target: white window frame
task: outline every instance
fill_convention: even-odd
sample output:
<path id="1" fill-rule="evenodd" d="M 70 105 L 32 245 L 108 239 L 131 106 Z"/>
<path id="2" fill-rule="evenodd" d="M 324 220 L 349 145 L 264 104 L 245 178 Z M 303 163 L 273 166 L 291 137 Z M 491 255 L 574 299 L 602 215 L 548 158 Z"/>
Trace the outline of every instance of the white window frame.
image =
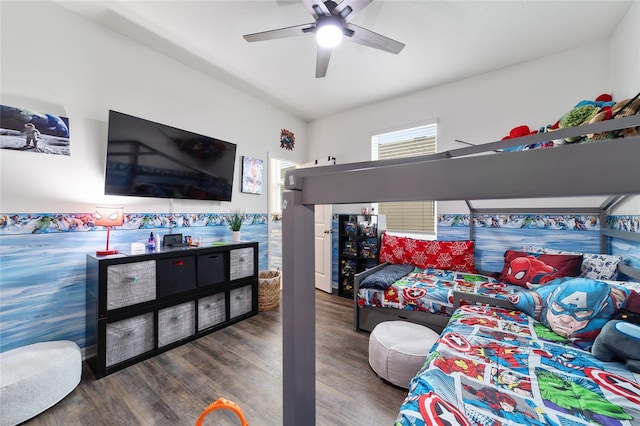
<path id="1" fill-rule="evenodd" d="M 399 158 L 437 153 L 437 119 L 428 122 L 406 126 L 398 129 L 375 132 L 371 137 L 371 144 L 372 160 Z M 373 212 L 386 215 L 387 232 L 405 235 L 413 235 L 418 238 L 436 238 L 437 226 L 437 206 L 435 201 L 426 200 L 419 202 L 376 203 L 372 205 Z M 387 145 L 387 152 L 381 152 L 380 145 Z M 408 145 L 414 141 L 413 147 Z"/>

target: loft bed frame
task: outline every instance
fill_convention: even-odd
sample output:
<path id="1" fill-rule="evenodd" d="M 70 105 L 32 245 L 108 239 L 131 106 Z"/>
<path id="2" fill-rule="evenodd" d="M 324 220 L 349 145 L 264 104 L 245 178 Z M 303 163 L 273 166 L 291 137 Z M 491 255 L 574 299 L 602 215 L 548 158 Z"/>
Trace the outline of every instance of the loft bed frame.
<path id="1" fill-rule="evenodd" d="M 283 212 L 283 287 L 282 304 L 283 326 L 283 376 L 283 419 L 285 425 L 315 424 L 315 370 L 315 297 L 314 274 L 314 205 L 319 204 L 347 204 L 377 202 L 416 201 L 493 200 L 515 198 L 546 198 L 576 196 L 616 196 L 640 194 L 640 137 L 636 137 L 523 151 L 495 153 L 498 149 L 547 141 L 550 134 L 542 133 L 520 138 L 488 143 L 424 156 L 390 160 L 371 161 L 293 170 L 286 173 Z M 557 139 L 611 131 L 640 126 L 640 114 L 552 132 L 553 139 Z M 441 176 L 449 175 L 452 169 L 457 172 L 448 177 L 445 184 L 439 184 Z M 618 237 L 617 232 L 610 231 L 605 235 Z M 435 182 L 427 186 L 423 182 Z"/>

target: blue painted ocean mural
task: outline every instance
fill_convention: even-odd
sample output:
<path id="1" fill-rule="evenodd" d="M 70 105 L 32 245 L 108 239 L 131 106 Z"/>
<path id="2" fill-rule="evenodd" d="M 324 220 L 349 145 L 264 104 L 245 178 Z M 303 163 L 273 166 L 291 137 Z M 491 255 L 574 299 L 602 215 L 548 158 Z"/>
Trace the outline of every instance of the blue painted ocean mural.
<path id="1" fill-rule="evenodd" d="M 611 254 L 620 256 L 626 259 L 626 263 L 640 269 L 640 243 L 627 241 L 618 239 L 610 239 L 610 250 Z"/>
<path id="2" fill-rule="evenodd" d="M 0 352 L 36 342 L 61 339 L 72 340 L 85 350 L 95 342 L 85 342 L 85 323 L 86 255 L 105 248 L 106 234 L 103 228 L 93 226 L 93 214 L 10 214 L 0 215 L 3 219 L 0 229 Z M 161 236 L 167 233 L 181 233 L 201 241 L 202 246 L 216 242 L 231 240 L 231 232 L 226 223 L 226 214 L 129 214 L 124 226 L 112 228 L 109 246 L 123 252 L 129 252 L 132 243 L 146 242 L 151 231 Z M 249 214 L 241 230 L 242 240 L 259 242 L 259 269 L 268 269 L 267 231 L 266 214 Z"/>
<path id="3" fill-rule="evenodd" d="M 609 238 L 609 241 L 611 254 L 622 256 L 623 258 L 627 259 L 627 263 L 637 268 L 640 268 L 640 242 L 636 242 L 618 239 L 616 238 Z M 640 216 L 619 215 L 617 216 L 607 216 L 607 223 L 609 228 L 613 229 L 640 233 Z"/>
<path id="4" fill-rule="evenodd" d="M 521 250 L 523 245 L 533 245 L 570 251 L 599 253 L 600 235 L 598 231 L 578 231 L 543 229 L 489 228 L 476 228 L 474 237 L 476 242 L 476 267 L 481 270 L 497 272 L 501 271 L 504 263 L 504 252 L 509 249 Z"/>
<path id="5" fill-rule="evenodd" d="M 503 264 L 504 252 L 509 249 L 519 250 L 524 245 L 533 245 L 562 250 L 589 253 L 600 253 L 600 228 L 599 217 L 594 215 L 480 215 L 474 216 L 474 234 L 473 238 L 476 242 L 476 267 L 484 271 L 501 271 Z M 469 239 L 469 215 L 439 215 L 438 220 L 438 239 L 444 240 Z M 610 238 L 611 254 L 623 256 L 626 262 L 635 266 L 640 266 L 640 243 Z M 608 216 L 607 227 L 614 229 L 640 232 L 640 216 Z"/>
<path id="6" fill-rule="evenodd" d="M 31 343 L 47 340 L 68 339 L 76 342 L 83 350 L 93 344 L 85 341 L 85 269 L 86 255 L 105 248 L 106 234 L 104 227 L 95 227 L 93 214 L 0 214 L 0 352 Z M 501 270 L 504 251 L 508 249 L 518 249 L 525 245 L 537 245 L 566 250 L 599 253 L 599 224 L 596 216 L 576 217 L 511 215 L 506 217 L 489 215 L 475 218 L 476 261 L 479 268 L 488 271 Z M 133 242 L 146 242 L 150 233 L 181 233 L 201 240 L 203 245 L 230 240 L 231 232 L 226 225 L 227 214 L 138 214 L 127 214 L 125 224 L 111 230 L 110 247 L 127 252 Z M 259 242 L 259 269 L 268 269 L 267 222 L 268 214 L 249 214 L 242 228 L 242 240 Z M 438 217 L 438 240 L 469 239 L 469 214 L 443 215 Z M 640 243 L 615 239 L 610 239 L 610 253 L 623 256 L 633 266 L 640 267 Z M 609 228 L 640 232 L 640 216 L 611 216 L 606 219 Z M 336 216 L 333 222 L 333 255 L 332 264 L 333 286 L 337 287 L 337 224 Z M 279 246 L 274 248 L 274 257 L 278 257 Z"/>

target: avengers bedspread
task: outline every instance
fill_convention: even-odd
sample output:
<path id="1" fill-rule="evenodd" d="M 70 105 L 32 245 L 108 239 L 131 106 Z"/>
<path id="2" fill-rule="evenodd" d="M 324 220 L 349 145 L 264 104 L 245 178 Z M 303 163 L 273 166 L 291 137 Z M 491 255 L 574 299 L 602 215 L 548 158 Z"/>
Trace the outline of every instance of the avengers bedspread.
<path id="1" fill-rule="evenodd" d="M 411 273 L 393 282 L 385 290 L 374 288 L 359 288 L 358 293 L 358 306 L 381 307 L 422 311 L 449 316 L 453 313 L 453 291 L 458 291 L 483 295 L 492 297 L 505 298 L 510 294 L 524 289 L 517 286 L 506 284 L 488 276 L 461 272 L 429 268 L 425 269 L 415 268 Z"/>
<path id="2" fill-rule="evenodd" d="M 636 377 L 621 364 L 598 361 L 588 353 L 565 343 L 563 339 L 522 312 L 476 306 L 463 306 L 458 309 L 434 346 L 422 369 L 411 382 L 409 393 L 401 407 L 395 425 L 467 425 L 471 426 L 536 425 L 570 426 L 587 425 L 628 426 L 640 424 L 640 385 Z"/>

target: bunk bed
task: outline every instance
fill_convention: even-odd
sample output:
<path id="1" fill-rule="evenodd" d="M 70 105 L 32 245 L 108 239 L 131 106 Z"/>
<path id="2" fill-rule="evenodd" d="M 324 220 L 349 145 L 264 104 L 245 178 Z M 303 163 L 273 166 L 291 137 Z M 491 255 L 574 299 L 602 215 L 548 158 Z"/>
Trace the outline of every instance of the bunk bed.
<path id="1" fill-rule="evenodd" d="M 461 302 L 476 303 L 492 296 L 491 305 L 512 308 L 509 296 L 523 290 L 523 286 L 498 280 L 501 271 L 466 271 L 415 267 L 404 270 L 392 263 L 385 262 L 355 275 L 354 284 L 354 330 L 370 332 L 380 321 L 403 320 L 418 323 L 440 333 L 447 324 L 455 306 L 459 306 Z M 553 278 L 564 276 L 584 276 L 608 280 L 629 279 L 640 282 L 640 271 L 626 263 L 626 258 L 608 255 L 608 236 L 613 235 L 620 240 L 640 241 L 640 233 L 621 230 L 612 230 L 603 225 L 600 229 L 600 251 L 607 260 L 617 258 L 613 273 L 603 276 L 589 273 L 599 256 L 588 253 L 572 253 L 579 256 L 582 268 L 569 265 L 564 274 L 559 274 L 554 270 Z M 579 213 L 600 216 L 600 224 L 606 224 L 606 218 L 627 196 L 608 197 L 599 207 L 592 209 L 577 208 L 537 209 L 523 209 L 519 213 L 540 214 L 564 214 Z M 536 259 L 546 260 L 544 255 L 563 258 L 562 252 L 538 247 L 515 247 L 529 256 L 543 256 Z M 487 210 L 470 208 L 470 239 L 474 237 L 473 232 L 474 216 L 490 212 L 497 215 L 513 214 L 513 209 L 504 208 Z M 381 252 L 387 243 L 383 234 Z M 468 255 L 474 255 L 472 248 Z M 405 237 L 392 237 L 400 240 Z M 410 245 L 416 245 L 415 239 Z"/>
<path id="2" fill-rule="evenodd" d="M 315 417 L 315 338 L 314 240 L 312 236 L 314 221 L 314 205 L 319 204 L 343 204 L 402 201 L 494 200 L 516 198 L 537 198 L 635 195 L 640 194 L 640 169 L 637 164 L 640 157 L 640 136 L 576 145 L 565 145 L 550 149 L 496 153 L 500 149 L 543 142 L 550 137 L 546 134 L 535 134 L 527 137 L 483 144 L 409 159 L 374 161 L 294 170 L 286 174 L 283 217 L 283 355 L 283 381 L 284 425 L 310 424 Z M 639 115 L 555 131 L 554 138 L 565 138 L 594 133 L 600 133 L 640 126 Z M 442 182 L 438 185 L 424 185 L 423 182 Z M 445 183 L 442 176 L 448 176 Z"/>

